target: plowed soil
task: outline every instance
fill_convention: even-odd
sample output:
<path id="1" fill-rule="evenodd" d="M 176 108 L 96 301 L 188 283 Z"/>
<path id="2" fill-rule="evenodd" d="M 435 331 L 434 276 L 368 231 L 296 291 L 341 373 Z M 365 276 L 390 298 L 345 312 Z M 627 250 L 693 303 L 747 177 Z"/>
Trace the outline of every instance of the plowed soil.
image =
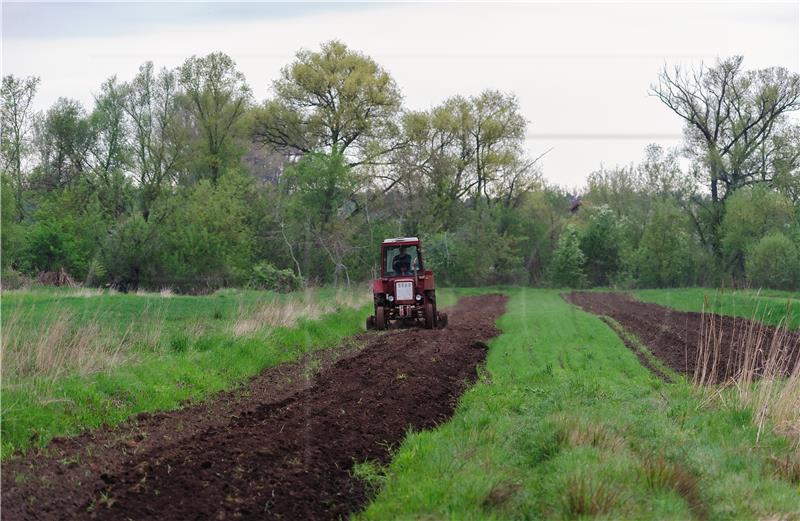
<path id="1" fill-rule="evenodd" d="M 120 427 L 102 429 L 72 438 L 54 440 L 47 448 L 2 463 L 2 518 L 12 520 L 91 519 L 338 519 L 360 509 L 369 498 L 363 483 L 351 476 L 353 463 L 371 460 L 385 463 L 408 429 L 428 429 L 450 418 L 460 395 L 477 376 L 476 366 L 485 359 L 485 342 L 497 334 L 494 322 L 504 310 L 506 297 L 494 295 L 462 299 L 450 313 L 450 325 L 444 330 L 410 329 L 360 335 L 349 349 L 331 351 L 320 357 L 267 370 L 238 391 L 221 394 L 212 400 L 177 411 L 153 415 L 143 414 Z"/>
<path id="2" fill-rule="evenodd" d="M 704 363 L 701 357 L 701 367 L 705 366 L 708 376 L 705 380 L 717 383 L 723 382 L 736 375 L 742 367 L 748 345 L 758 345 L 759 349 L 755 363 L 756 373 L 763 369 L 765 353 L 775 349 L 788 359 L 787 367 L 791 370 L 798 362 L 800 355 L 800 331 L 788 331 L 744 319 L 707 313 L 683 312 L 654 304 L 638 301 L 623 293 L 574 292 L 564 295 L 565 299 L 591 313 L 604 317 L 609 317 L 635 336 L 659 359 L 668 367 L 677 372 L 694 376 L 698 362 L 698 352 L 703 344 L 711 347 L 703 352 L 709 353 L 708 361 Z M 715 355 L 714 345 L 720 347 Z"/>

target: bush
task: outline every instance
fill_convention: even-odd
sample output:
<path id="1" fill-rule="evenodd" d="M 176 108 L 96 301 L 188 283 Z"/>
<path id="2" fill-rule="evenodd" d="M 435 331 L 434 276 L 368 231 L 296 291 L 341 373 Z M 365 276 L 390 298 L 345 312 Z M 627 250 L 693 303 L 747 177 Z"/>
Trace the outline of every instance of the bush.
<path id="1" fill-rule="evenodd" d="M 641 287 L 672 287 L 688 285 L 693 279 L 693 258 L 692 239 L 687 230 L 685 218 L 680 210 L 669 204 L 663 204 L 656 207 L 646 226 L 634 260 L 636 277 Z"/>
<path id="2" fill-rule="evenodd" d="M 181 191 L 171 202 L 174 206 L 163 211 L 167 215 L 165 223 L 158 228 L 163 238 L 163 251 L 165 278 L 160 285 L 168 285 L 181 291 L 202 292 L 226 286 L 234 286 L 245 282 L 250 269 L 252 254 L 253 232 L 249 227 L 247 201 L 252 181 L 236 171 L 225 173 L 215 185 L 206 179 Z"/>
<path id="3" fill-rule="evenodd" d="M 784 195 L 765 186 L 756 186 L 739 189 L 730 196 L 725 204 L 725 213 L 721 228 L 723 249 L 727 262 L 733 267 L 735 276 L 740 275 L 745 268 L 745 258 L 747 254 L 761 238 L 773 232 L 785 233 L 794 220 L 794 208 L 791 201 Z"/>
<path id="4" fill-rule="evenodd" d="M 279 269 L 267 262 L 261 262 L 253 267 L 249 283 L 251 287 L 259 289 L 271 290 L 281 293 L 286 293 L 298 290 L 302 288 L 304 283 L 303 279 L 288 269 Z"/>
<path id="5" fill-rule="evenodd" d="M 53 272 L 63 268 L 70 273 L 75 273 L 81 271 L 82 265 L 82 254 L 72 235 L 65 230 L 61 223 L 49 221 L 35 223 L 28 232 L 24 249 L 22 255 L 22 264 L 33 273 L 40 272 Z"/>
<path id="6" fill-rule="evenodd" d="M 513 251 L 517 238 L 498 231 L 490 215 L 485 211 L 475 213 L 469 216 L 466 222 L 453 233 L 445 232 L 423 236 L 425 267 L 434 271 L 438 280 L 444 283 L 459 286 L 480 286 L 504 284 L 521 284 L 528 278 L 521 260 Z"/>
<path id="7" fill-rule="evenodd" d="M 619 229 L 616 215 L 607 205 L 603 205 L 590 211 L 588 224 L 581 237 L 580 246 L 585 258 L 584 268 L 590 286 L 605 286 L 615 279 L 619 268 L 620 254 L 620 244 Z"/>
<path id="8" fill-rule="evenodd" d="M 31 287 L 32 283 L 32 280 L 24 274 L 9 268 L 2 271 L 0 275 L 0 289 L 5 290 L 12 290 Z"/>
<path id="9" fill-rule="evenodd" d="M 746 273 L 752 284 L 763 287 L 790 290 L 800 287 L 800 252 L 793 242 L 779 231 L 763 237 L 749 252 L 746 259 Z"/>
<path id="10" fill-rule="evenodd" d="M 127 219 L 119 221 L 111 231 L 106 239 L 103 249 L 103 280 L 109 279 L 114 287 L 122 291 L 126 291 L 143 287 L 159 287 L 158 277 L 161 261 L 160 257 L 161 243 L 157 226 L 151 222 L 145 221 L 141 215 L 133 215 Z"/>
<path id="11" fill-rule="evenodd" d="M 581 288 L 586 285 L 586 276 L 584 272 L 585 257 L 580 247 L 580 239 L 577 230 L 574 225 L 569 224 L 560 239 L 551 264 L 550 279 L 552 284 L 557 287 L 564 287 Z"/>

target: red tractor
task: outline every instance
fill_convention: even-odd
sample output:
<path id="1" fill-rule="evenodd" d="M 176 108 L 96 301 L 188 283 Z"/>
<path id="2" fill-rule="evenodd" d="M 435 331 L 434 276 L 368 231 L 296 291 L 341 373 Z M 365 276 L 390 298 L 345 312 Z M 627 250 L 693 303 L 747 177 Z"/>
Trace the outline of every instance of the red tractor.
<path id="1" fill-rule="evenodd" d="M 429 329 L 447 326 L 447 315 L 437 311 L 436 304 L 434 273 L 424 269 L 421 244 L 418 238 L 414 237 L 385 239 L 381 246 L 380 277 L 372 281 L 375 314 L 367 319 L 367 329 L 387 329 L 392 321 L 421 325 Z"/>

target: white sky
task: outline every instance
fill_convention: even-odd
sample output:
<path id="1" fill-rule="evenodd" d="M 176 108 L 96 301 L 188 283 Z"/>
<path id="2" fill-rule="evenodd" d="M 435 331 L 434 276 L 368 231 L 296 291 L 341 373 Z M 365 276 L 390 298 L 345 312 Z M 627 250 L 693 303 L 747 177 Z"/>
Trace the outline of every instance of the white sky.
<path id="1" fill-rule="evenodd" d="M 407 108 L 426 109 L 454 94 L 472 95 L 489 88 L 516 92 L 529 125 L 528 147 L 532 156 L 555 147 L 541 162 L 544 175 L 551 181 L 570 187 L 581 185 L 589 173 L 599 167 L 638 162 L 646 145 L 653 141 L 669 147 L 680 143 L 682 122 L 647 92 L 663 64 L 712 62 L 719 56 L 744 55 L 746 67 L 783 66 L 800 73 L 800 3 L 794 2 L 547 3 L 465 3 L 461 2 L 328 4 L 246 3 L 2 3 L 2 74 L 41 76 L 42 81 L 35 108 L 46 109 L 60 96 L 76 98 L 89 108 L 101 81 L 116 73 L 121 80 L 131 79 L 142 62 L 152 59 L 157 66 L 174 67 L 191 55 L 220 50 L 233 56 L 260 101 L 269 95 L 270 83 L 300 47 L 317 49 L 320 43 L 335 37 L 373 57 L 393 75 L 402 90 Z"/>

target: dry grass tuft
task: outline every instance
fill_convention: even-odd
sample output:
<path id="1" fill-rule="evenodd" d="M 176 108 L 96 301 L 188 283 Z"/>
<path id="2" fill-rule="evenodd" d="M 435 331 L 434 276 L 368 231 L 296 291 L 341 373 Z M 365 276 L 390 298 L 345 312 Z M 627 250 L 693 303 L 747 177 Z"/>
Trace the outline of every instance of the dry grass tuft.
<path id="1" fill-rule="evenodd" d="M 579 426 L 571 431 L 568 438 L 569 442 L 572 446 L 591 446 L 617 452 L 625 446 L 625 440 L 607 426 L 602 424 L 590 424 Z"/>
<path id="2" fill-rule="evenodd" d="M 731 390 L 735 406 L 752 409 L 754 422 L 758 428 L 757 440 L 759 439 L 766 425 L 771 424 L 775 433 L 793 440 L 800 446 L 800 335 L 789 330 L 784 319 L 775 329 L 774 334 L 769 334 L 771 327 L 757 321 L 760 311 L 756 310 L 750 322 L 738 335 L 731 334 L 733 346 L 721 346 L 723 335 L 713 313 L 703 313 L 703 322 L 693 383 L 714 399 L 725 400 L 729 395 L 722 391 Z M 723 351 L 731 351 L 724 374 L 733 374 L 720 388 L 711 385 L 717 380 L 718 362 Z"/>
<path id="3" fill-rule="evenodd" d="M 614 452 L 621 450 L 626 446 L 625 439 L 617 433 L 615 429 L 609 425 L 567 416 L 562 416 L 554 418 L 557 425 L 556 440 L 561 447 L 568 446 L 574 447 L 589 446 Z"/>
<path id="4" fill-rule="evenodd" d="M 95 297 L 103 295 L 103 290 L 100 288 L 81 287 L 69 292 L 66 296 L 75 297 Z"/>
<path id="5" fill-rule="evenodd" d="M 782 458 L 775 457 L 769 458 L 779 478 L 784 479 L 795 484 L 800 484 L 800 453 L 795 451 Z"/>
<path id="6" fill-rule="evenodd" d="M 624 502 L 620 490 L 612 488 L 607 482 L 596 480 L 584 474 L 569 477 L 562 493 L 562 506 L 567 517 L 573 518 L 586 516 L 594 517 L 607 514 Z"/>
<path id="7" fill-rule="evenodd" d="M 158 297 L 169 298 L 175 296 L 174 292 L 170 287 L 165 287 L 157 292 L 148 290 L 141 288 L 137 289 L 135 293 L 138 296 L 154 297 Z"/>
<path id="8" fill-rule="evenodd" d="M 493 486 L 482 502 L 483 506 L 487 508 L 498 508 L 508 503 L 517 493 L 522 487 L 521 483 L 509 481 L 501 481 Z"/>
<path id="9" fill-rule="evenodd" d="M 131 326 L 121 334 L 102 328 L 100 320 L 94 320 L 87 323 L 78 325 L 73 315 L 68 312 L 63 312 L 32 331 L 22 325 L 21 314 L 16 313 L 4 321 L 2 336 L 2 371 L 4 384 L 11 384 L 23 378 L 34 377 L 46 381 L 52 381 L 67 374 L 76 374 L 85 375 L 95 373 L 120 364 L 130 358 L 129 347 L 140 340 Z"/>
<path id="10" fill-rule="evenodd" d="M 293 295 L 284 300 L 275 299 L 255 307 L 240 306 L 238 319 L 234 320 L 229 329 L 232 335 L 239 337 L 249 335 L 265 329 L 277 327 L 292 327 L 301 319 L 317 319 L 323 315 L 344 308 L 360 308 L 369 301 L 370 295 L 359 289 L 354 289 L 350 291 L 342 289 L 338 290 L 333 299 L 320 298 L 314 288 L 307 288 L 302 295 Z"/>
<path id="11" fill-rule="evenodd" d="M 703 519 L 707 518 L 707 508 L 701 497 L 698 479 L 691 471 L 681 464 L 669 461 L 662 454 L 644 458 L 642 468 L 642 476 L 649 489 L 653 491 L 665 490 L 674 492 L 683 497 L 696 518 Z"/>

